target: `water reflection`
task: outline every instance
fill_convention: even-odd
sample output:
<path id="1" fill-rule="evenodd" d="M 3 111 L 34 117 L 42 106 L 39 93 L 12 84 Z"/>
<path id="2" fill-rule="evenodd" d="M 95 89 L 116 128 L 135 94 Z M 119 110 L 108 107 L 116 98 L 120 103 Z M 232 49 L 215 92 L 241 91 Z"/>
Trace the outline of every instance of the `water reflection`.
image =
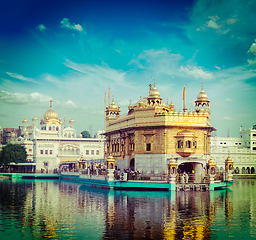
<path id="1" fill-rule="evenodd" d="M 235 239 L 256 237 L 255 180 L 237 180 L 230 190 L 226 190 L 211 192 L 150 192 L 128 191 L 111 191 L 86 187 L 77 182 L 52 180 L 13 180 L 0 180 L 0 229 L 1 239 L 38 239 L 42 238 L 59 239 L 186 239 L 225 239 L 230 236 Z"/>

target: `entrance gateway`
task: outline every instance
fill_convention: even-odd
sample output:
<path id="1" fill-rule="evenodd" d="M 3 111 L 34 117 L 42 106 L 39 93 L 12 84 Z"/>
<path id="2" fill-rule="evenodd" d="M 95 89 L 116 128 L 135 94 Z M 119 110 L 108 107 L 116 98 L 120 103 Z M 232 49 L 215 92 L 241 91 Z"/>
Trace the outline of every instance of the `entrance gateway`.
<path id="1" fill-rule="evenodd" d="M 183 162 L 185 163 L 181 163 L 178 167 L 178 172 L 179 176 L 182 174 L 187 173 L 189 178 L 188 177 L 188 182 L 193 183 L 201 183 L 205 182 L 205 181 L 207 177 L 207 172 L 205 168 L 204 168 L 202 163 L 194 162 Z"/>

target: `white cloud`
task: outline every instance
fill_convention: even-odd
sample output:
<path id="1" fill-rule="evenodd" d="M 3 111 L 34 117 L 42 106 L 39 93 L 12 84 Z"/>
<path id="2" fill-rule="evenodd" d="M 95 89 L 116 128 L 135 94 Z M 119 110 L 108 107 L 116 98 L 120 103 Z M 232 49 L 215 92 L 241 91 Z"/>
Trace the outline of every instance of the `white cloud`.
<path id="1" fill-rule="evenodd" d="M 217 66 L 215 66 L 216 69 L 221 70 L 221 68 Z"/>
<path id="2" fill-rule="evenodd" d="M 208 17 L 212 19 L 208 22 L 207 23 L 207 27 L 211 28 L 216 29 L 220 28 L 220 24 L 219 26 L 216 22 L 219 18 L 218 16 L 209 16 L 211 17 Z"/>
<path id="3" fill-rule="evenodd" d="M 232 102 L 232 100 L 227 98 L 227 99 L 224 100 L 227 102 Z"/>
<path id="4" fill-rule="evenodd" d="M 72 107 L 77 107 L 77 105 L 71 100 L 69 100 L 64 103 L 64 104 L 69 106 Z"/>
<path id="5" fill-rule="evenodd" d="M 131 87 L 126 83 L 125 78 L 126 72 L 125 72 L 121 70 L 116 70 L 111 68 L 107 65 L 103 66 L 97 65 L 83 64 L 79 64 L 66 59 L 65 65 L 70 68 L 82 74 L 82 76 L 80 76 L 80 80 L 82 78 L 87 80 L 93 83 L 115 82 L 115 83 L 120 86 Z"/>
<path id="6" fill-rule="evenodd" d="M 36 82 L 34 79 L 25 77 L 19 74 L 7 72 L 5 73 L 7 74 L 13 78 L 15 78 L 23 81 Z"/>
<path id="7" fill-rule="evenodd" d="M 253 60 L 249 59 L 247 60 L 250 65 L 256 65 L 256 59 Z"/>
<path id="8" fill-rule="evenodd" d="M 202 70 L 202 68 L 200 67 L 191 66 L 187 65 L 186 67 L 181 66 L 180 68 L 180 72 L 185 72 L 188 76 L 192 76 L 197 79 L 199 78 L 206 79 L 212 79 L 214 78 L 212 73 L 207 72 Z"/>
<path id="9" fill-rule="evenodd" d="M 45 31 L 46 29 L 45 25 L 41 24 L 37 26 L 36 29 L 38 29 L 40 31 Z"/>
<path id="10" fill-rule="evenodd" d="M 248 51 L 248 53 L 253 53 L 251 54 L 256 55 L 256 43 L 253 43 Z"/>
<path id="11" fill-rule="evenodd" d="M 60 85 L 63 83 L 59 80 L 59 79 L 52 75 L 47 73 L 48 74 L 44 74 L 43 76 L 45 79 L 46 80 L 53 83 Z"/>
<path id="12" fill-rule="evenodd" d="M 222 118 L 225 120 L 231 121 L 234 121 L 235 119 L 225 116 Z"/>
<path id="13" fill-rule="evenodd" d="M 48 96 L 46 96 L 37 92 L 34 92 L 30 94 L 18 93 L 12 93 L 4 91 L 1 91 L 0 94 L 0 101 L 9 104 L 14 104 L 18 105 L 25 104 L 44 103 L 48 101 L 49 101 L 50 97 Z"/>
<path id="14" fill-rule="evenodd" d="M 63 20 L 59 23 L 61 23 L 61 27 L 63 28 L 67 28 L 72 30 L 76 30 L 80 32 L 84 32 L 84 31 L 83 27 L 79 24 L 70 23 L 69 19 L 67 18 L 63 18 Z"/>
<path id="15" fill-rule="evenodd" d="M 236 23 L 236 22 L 240 20 L 235 18 L 230 18 L 228 19 L 227 20 L 227 24 L 230 24 L 228 25 L 232 24 Z"/>

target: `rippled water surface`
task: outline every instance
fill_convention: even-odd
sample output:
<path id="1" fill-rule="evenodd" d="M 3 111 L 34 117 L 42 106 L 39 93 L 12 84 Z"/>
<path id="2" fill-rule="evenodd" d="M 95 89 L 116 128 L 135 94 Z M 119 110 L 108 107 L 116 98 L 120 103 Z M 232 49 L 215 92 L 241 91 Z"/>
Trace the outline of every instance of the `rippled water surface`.
<path id="1" fill-rule="evenodd" d="M 23 239 L 150 239 L 228 239 L 256 239 L 256 180 L 236 180 L 231 189 L 212 192 L 154 192 L 126 191 L 111 191 L 86 187 L 77 182 L 61 180 L 21 180 L 17 179 L 7 180 L 1 179 L 0 184 L 0 240 Z"/>

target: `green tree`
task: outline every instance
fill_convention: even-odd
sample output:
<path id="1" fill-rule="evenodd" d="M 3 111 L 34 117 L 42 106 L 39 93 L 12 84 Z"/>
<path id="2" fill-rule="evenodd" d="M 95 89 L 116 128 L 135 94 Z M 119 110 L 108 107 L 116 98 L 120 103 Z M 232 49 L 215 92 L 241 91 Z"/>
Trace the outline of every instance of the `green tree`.
<path id="1" fill-rule="evenodd" d="M 27 162 L 27 156 L 25 147 L 19 144 L 14 144 L 8 143 L 7 145 L 3 147 L 1 152 L 0 153 L 0 165 L 7 165 L 11 163 L 11 162 L 18 163 L 22 163 Z"/>
<path id="2" fill-rule="evenodd" d="M 91 137 L 89 132 L 85 130 L 81 132 L 83 138 L 90 138 Z"/>

